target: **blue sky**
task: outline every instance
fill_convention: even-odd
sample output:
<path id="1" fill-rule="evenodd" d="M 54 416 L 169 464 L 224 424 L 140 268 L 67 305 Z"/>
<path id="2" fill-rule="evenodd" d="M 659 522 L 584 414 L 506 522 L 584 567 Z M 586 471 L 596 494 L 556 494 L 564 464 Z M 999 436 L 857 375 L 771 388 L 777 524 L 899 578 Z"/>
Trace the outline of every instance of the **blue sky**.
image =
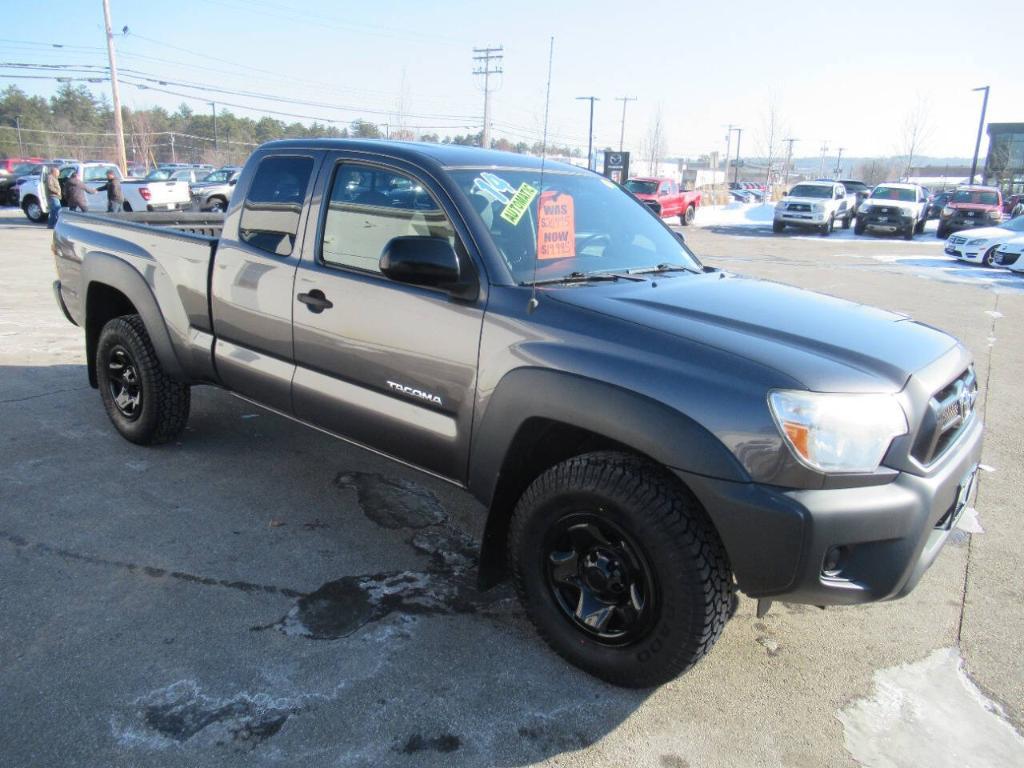
<path id="1" fill-rule="evenodd" d="M 941 0 L 923 3 L 757 2 L 532 2 L 345 2 L 266 0 L 179 0 L 175 3 L 111 0 L 114 28 L 129 27 L 129 35 L 117 37 L 121 68 L 163 79 L 313 102 L 301 106 L 167 86 L 194 99 L 123 86 L 126 105 L 175 107 L 183 101 L 200 111 L 210 99 L 253 107 L 226 107 L 237 114 L 259 115 L 260 107 L 345 121 L 359 117 L 392 123 L 400 111 L 409 126 L 437 126 L 438 133 L 461 133 L 481 123 L 482 97 L 479 80 L 471 75 L 473 46 L 504 46 L 503 73 L 491 101 L 496 136 L 533 141 L 541 134 L 549 36 L 555 35 L 550 131 L 555 142 L 586 146 L 587 105 L 576 96 L 596 95 L 595 145 L 617 145 L 623 94 L 639 98 L 628 105 L 626 147 L 637 149 L 658 109 L 662 114 L 670 155 L 691 155 L 723 149 L 727 123 L 743 126 L 743 155 L 763 148 L 768 105 L 774 102 L 784 134 L 799 139 L 795 154 L 816 156 L 825 142 L 831 155 L 842 145 L 845 156 L 899 153 L 906 114 L 921 103 L 929 116 L 925 154 L 968 156 L 972 153 L 981 99 L 970 88 L 990 84 L 989 121 L 1024 121 L 1024 79 L 1015 63 L 1024 8 L 1020 3 L 992 0 L 978 6 Z M 0 35 L 0 61 L 103 65 L 106 61 L 100 0 L 35 1 L 7 6 Z M 3 78 L 32 93 L 52 93 L 54 81 Z"/>

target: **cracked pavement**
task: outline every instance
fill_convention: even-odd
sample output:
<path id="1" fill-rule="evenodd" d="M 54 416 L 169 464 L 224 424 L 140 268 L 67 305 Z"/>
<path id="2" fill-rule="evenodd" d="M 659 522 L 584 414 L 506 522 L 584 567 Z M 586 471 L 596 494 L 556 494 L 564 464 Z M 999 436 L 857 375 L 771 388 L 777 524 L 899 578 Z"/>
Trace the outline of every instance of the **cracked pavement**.
<path id="1" fill-rule="evenodd" d="M 459 490 L 304 428 L 211 388 L 196 388 L 189 427 L 178 443 L 149 450 L 119 439 L 86 381 L 81 331 L 67 323 L 53 302 L 48 230 L 29 224 L 18 210 L 0 210 L 0 610 L 6 621 L 0 635 L 0 752 L 5 766 L 518 766 L 795 766 L 916 765 L 912 746 L 888 729 L 861 728 L 868 738 L 892 740 L 849 749 L 841 713 L 887 711 L 867 704 L 876 691 L 876 673 L 922 663 L 941 649 L 960 648 L 966 674 L 1018 730 L 1024 725 L 1024 588 L 1016 567 L 1024 540 L 1020 517 L 1022 415 L 1017 400 L 1024 374 L 1024 281 L 948 265 L 934 236 L 904 241 L 794 238 L 689 229 L 686 239 L 707 263 L 911 314 L 963 339 L 976 356 L 988 429 L 984 459 L 995 471 L 982 475 L 976 505 L 984 534 L 957 534 L 912 595 L 896 603 L 828 610 L 781 604 L 760 620 L 746 598 L 711 654 L 687 675 L 655 691 L 622 691 L 599 682 L 564 664 L 537 638 L 507 588 L 481 594 L 475 589 L 473 559 L 484 510 Z M 933 738 L 958 732 L 954 713 Z M 911 685 L 925 675 L 907 671 L 891 677 Z"/>

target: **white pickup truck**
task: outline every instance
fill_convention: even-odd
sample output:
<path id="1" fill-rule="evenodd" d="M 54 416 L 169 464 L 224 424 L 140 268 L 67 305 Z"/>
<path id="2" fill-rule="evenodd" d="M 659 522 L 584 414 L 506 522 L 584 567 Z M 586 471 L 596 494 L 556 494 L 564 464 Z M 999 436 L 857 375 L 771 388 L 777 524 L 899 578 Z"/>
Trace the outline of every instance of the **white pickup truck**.
<path id="1" fill-rule="evenodd" d="M 833 231 L 836 220 L 841 220 L 844 229 L 848 229 L 854 219 L 856 203 L 856 198 L 849 195 L 842 183 L 827 181 L 800 182 L 788 192 L 775 206 L 773 222 L 773 232 L 782 233 L 787 225 L 805 228 L 813 228 L 827 236 Z"/>
<path id="2" fill-rule="evenodd" d="M 122 186 L 125 211 L 154 211 L 186 209 L 191 203 L 188 181 L 153 179 L 123 179 Z M 42 186 L 42 176 L 33 176 L 18 185 L 19 193 L 19 206 L 31 221 L 41 223 L 47 221 L 48 205 Z M 77 171 L 87 187 L 95 189 L 105 183 L 107 171 L 112 171 L 118 179 L 122 179 L 119 168 L 113 163 L 88 162 L 68 164 L 60 167 L 58 175 L 62 187 L 73 171 Z M 106 196 L 102 193 L 90 200 L 90 209 L 106 211 Z"/>

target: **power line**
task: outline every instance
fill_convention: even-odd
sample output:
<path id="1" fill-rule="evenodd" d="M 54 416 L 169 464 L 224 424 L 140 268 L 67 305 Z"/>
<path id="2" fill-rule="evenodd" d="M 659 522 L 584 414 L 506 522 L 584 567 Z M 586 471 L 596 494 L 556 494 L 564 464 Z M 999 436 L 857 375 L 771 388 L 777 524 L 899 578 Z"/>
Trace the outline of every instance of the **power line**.
<path id="1" fill-rule="evenodd" d="M 473 75 L 484 75 L 484 93 L 483 126 L 481 138 L 481 146 L 487 149 L 490 145 L 489 102 L 490 96 L 490 76 L 504 73 L 501 64 L 503 57 L 503 46 L 492 48 L 488 47 L 482 48 L 473 48 L 473 59 L 477 64 L 473 71 Z M 494 69 L 490 68 L 494 61 Z"/>

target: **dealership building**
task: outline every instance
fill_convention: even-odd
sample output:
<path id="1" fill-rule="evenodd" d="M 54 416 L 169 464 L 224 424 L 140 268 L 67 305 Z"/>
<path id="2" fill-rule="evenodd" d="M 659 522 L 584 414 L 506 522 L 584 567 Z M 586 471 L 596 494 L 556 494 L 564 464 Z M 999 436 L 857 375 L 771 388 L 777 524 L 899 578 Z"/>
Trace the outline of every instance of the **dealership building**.
<path id="1" fill-rule="evenodd" d="M 984 183 L 999 187 L 1004 196 L 1024 193 L 1024 123 L 989 123 L 987 129 L 989 140 L 988 152 L 984 170 Z"/>

